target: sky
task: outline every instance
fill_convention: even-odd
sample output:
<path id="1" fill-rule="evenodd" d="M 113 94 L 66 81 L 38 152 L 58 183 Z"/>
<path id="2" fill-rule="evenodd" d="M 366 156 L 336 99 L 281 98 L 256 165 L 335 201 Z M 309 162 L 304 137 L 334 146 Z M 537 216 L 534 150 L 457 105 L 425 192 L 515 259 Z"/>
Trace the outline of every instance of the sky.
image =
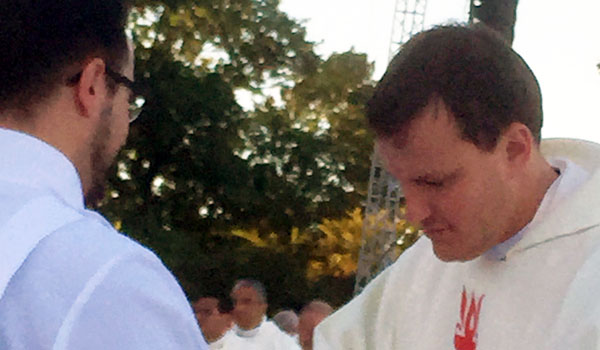
<path id="1" fill-rule="evenodd" d="M 517 10 L 517 20 L 513 48 L 524 58 L 538 78 L 542 90 L 544 114 L 544 123 L 542 134 L 544 138 L 564 137 L 585 139 L 600 143 L 600 72 L 596 66 L 600 61 L 600 0 L 581 0 L 573 2 L 544 0 L 520 0 Z M 352 49 L 356 52 L 367 53 L 369 60 L 375 63 L 374 79 L 378 80 L 384 72 L 389 59 L 388 54 L 396 0 L 281 0 L 280 8 L 293 18 L 304 21 L 308 40 L 319 43 L 316 50 L 324 59 L 334 52 L 344 52 Z M 453 22 L 465 22 L 468 18 L 468 0 L 427 0 L 425 15 L 425 29 L 437 24 Z"/>

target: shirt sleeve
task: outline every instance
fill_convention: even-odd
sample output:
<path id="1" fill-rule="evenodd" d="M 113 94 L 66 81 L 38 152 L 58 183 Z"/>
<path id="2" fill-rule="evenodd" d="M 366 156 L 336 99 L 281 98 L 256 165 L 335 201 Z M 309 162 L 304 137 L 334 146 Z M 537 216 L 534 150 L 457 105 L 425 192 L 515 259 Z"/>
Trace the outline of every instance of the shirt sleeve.
<path id="1" fill-rule="evenodd" d="M 325 319 L 316 327 L 313 340 L 313 350 L 343 350 L 350 349 L 355 350 L 386 349 L 391 348 L 379 339 L 381 310 L 396 307 L 391 305 L 387 305 L 384 296 L 386 287 L 393 269 L 394 265 L 385 270 L 369 283 L 361 293 L 347 304 Z"/>
<path id="2" fill-rule="evenodd" d="M 591 349 L 600 350 L 600 300 L 597 295 L 600 288 L 600 249 L 597 248 L 595 253 L 590 256 L 577 272 L 566 294 L 560 311 L 555 322 L 554 329 L 549 332 L 549 343 L 547 349 L 557 350 L 568 349 L 578 350 Z"/>
<path id="3" fill-rule="evenodd" d="M 316 350 L 327 350 L 332 349 L 326 341 L 325 337 L 322 335 L 320 330 L 318 327 L 314 330 L 313 343 L 313 349 Z"/>
<path id="4" fill-rule="evenodd" d="M 186 298 L 174 277 L 164 266 L 156 256 L 140 247 L 132 253 L 119 255 L 108 261 L 89 279 L 71 307 L 57 335 L 54 349 L 208 349 Z"/>
<path id="5" fill-rule="evenodd" d="M 286 337 L 284 347 L 283 345 L 282 349 L 298 350 L 301 350 L 301 348 L 297 341 L 292 337 L 286 334 Z"/>

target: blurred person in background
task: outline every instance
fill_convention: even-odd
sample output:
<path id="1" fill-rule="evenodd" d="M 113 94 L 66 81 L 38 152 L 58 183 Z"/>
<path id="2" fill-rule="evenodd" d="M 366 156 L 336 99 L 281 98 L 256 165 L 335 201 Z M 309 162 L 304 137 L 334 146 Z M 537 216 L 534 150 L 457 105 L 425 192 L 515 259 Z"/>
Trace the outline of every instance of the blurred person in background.
<path id="1" fill-rule="evenodd" d="M 272 318 L 273 322 L 283 331 L 297 340 L 298 331 L 297 333 L 298 323 L 298 315 L 292 310 L 282 310 L 274 315 Z"/>
<path id="2" fill-rule="evenodd" d="M 302 350 L 313 350 L 313 334 L 314 330 L 318 324 L 331 314 L 333 313 L 333 308 L 325 302 L 318 300 L 314 300 L 304 306 L 300 312 L 299 318 L 298 329 L 299 340 Z"/>
<path id="3" fill-rule="evenodd" d="M 193 308 L 204 336 L 211 350 L 219 350 L 225 348 L 225 340 L 233 325 L 233 318 L 231 314 L 232 309 L 229 304 L 215 297 L 201 297 L 194 303 Z"/>
<path id="4" fill-rule="evenodd" d="M 200 297 L 191 305 L 199 325 L 202 329 L 202 326 L 208 318 L 210 316 L 215 312 L 216 312 L 219 306 L 219 299 L 215 297 L 209 296 L 204 297 Z"/>
<path id="5" fill-rule="evenodd" d="M 233 308 L 232 315 L 235 323 L 232 332 L 228 333 L 224 339 L 224 345 L 223 349 L 230 350 L 301 350 L 295 339 L 279 329 L 273 322 L 267 319 L 266 312 L 268 307 L 267 296 L 264 286 L 259 281 L 248 279 L 241 279 L 236 282 L 230 294 L 233 304 Z"/>

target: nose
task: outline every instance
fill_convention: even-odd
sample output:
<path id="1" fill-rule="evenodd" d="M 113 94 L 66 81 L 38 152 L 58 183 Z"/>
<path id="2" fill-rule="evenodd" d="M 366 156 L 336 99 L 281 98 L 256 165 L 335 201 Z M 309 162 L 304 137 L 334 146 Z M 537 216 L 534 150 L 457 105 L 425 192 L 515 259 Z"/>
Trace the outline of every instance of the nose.
<path id="1" fill-rule="evenodd" d="M 415 192 L 415 191 L 405 191 L 405 197 L 407 208 L 407 217 L 408 221 L 414 224 L 420 224 L 431 215 L 431 209 L 427 199 L 425 196 Z"/>

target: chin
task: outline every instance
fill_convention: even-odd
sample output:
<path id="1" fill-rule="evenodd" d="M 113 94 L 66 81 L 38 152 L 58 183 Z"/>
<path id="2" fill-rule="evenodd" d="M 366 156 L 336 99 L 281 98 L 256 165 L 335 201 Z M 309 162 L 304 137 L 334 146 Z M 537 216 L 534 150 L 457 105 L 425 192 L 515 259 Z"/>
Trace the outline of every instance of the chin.
<path id="1" fill-rule="evenodd" d="M 249 323 L 242 322 L 238 322 L 237 324 L 239 328 L 246 330 L 249 330 L 253 328 L 253 327 L 248 324 Z"/>
<path id="2" fill-rule="evenodd" d="M 466 262 L 475 259 L 480 256 L 480 254 L 476 254 L 464 252 L 459 252 L 452 250 L 447 247 L 437 247 L 434 243 L 433 247 L 434 253 L 438 259 L 444 262 Z"/>

